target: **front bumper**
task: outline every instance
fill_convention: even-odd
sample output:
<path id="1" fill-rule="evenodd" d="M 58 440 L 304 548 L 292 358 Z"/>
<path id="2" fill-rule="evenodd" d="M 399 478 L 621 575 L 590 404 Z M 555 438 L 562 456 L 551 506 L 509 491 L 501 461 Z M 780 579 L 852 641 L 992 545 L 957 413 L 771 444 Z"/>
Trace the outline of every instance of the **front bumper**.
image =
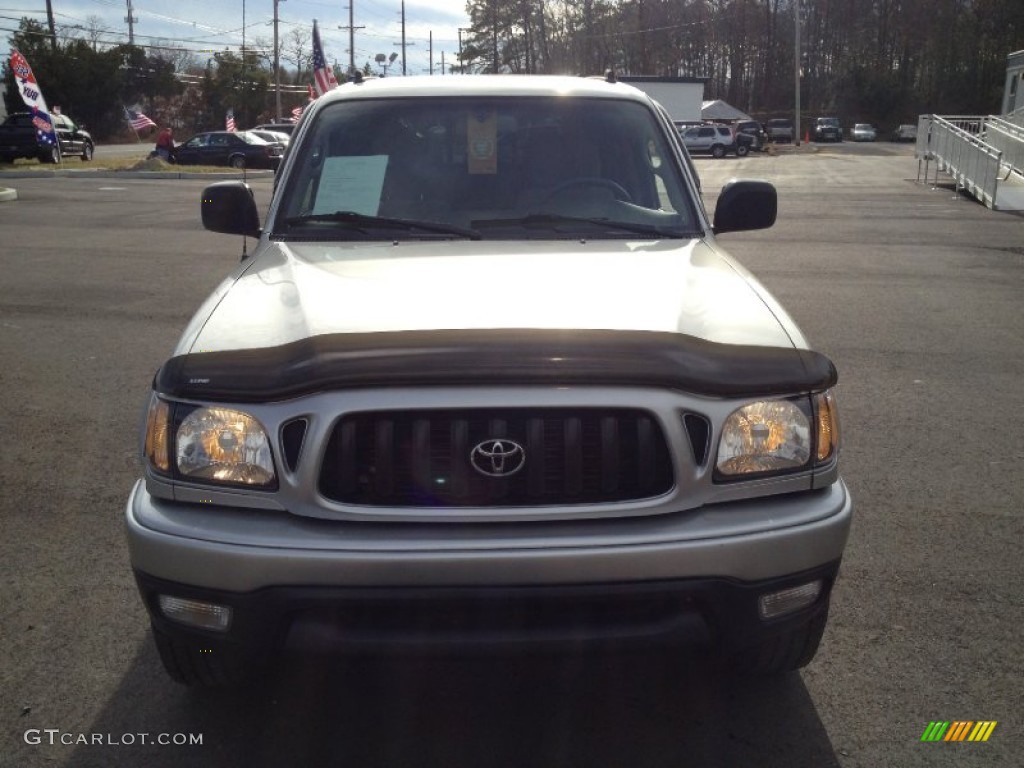
<path id="1" fill-rule="evenodd" d="M 527 649 L 561 650 L 602 647 L 670 646 L 733 651 L 794 630 L 827 613 L 830 593 L 839 567 L 838 561 L 783 578 L 749 582 L 710 578 L 633 583 L 561 586 L 352 588 L 322 587 L 276 587 L 245 593 L 189 587 L 136 573 L 137 583 L 156 630 L 202 653 L 228 653 L 242 660 L 261 663 L 279 651 L 333 654 L 341 652 L 405 653 L 412 652 Z M 170 621 L 159 608 L 161 594 L 229 607 L 233 618 L 225 632 L 199 629 Z M 758 599 L 765 594 L 816 582 L 821 582 L 821 590 L 814 602 L 783 617 L 765 621 L 758 614 Z"/>
<path id="2" fill-rule="evenodd" d="M 280 512 L 168 501 L 151 496 L 142 481 L 135 485 L 125 511 L 131 564 L 135 570 L 169 582 L 234 592 L 250 592 L 269 587 L 300 586 L 347 587 L 580 585 L 716 577 L 745 581 L 771 579 L 815 568 L 841 558 L 852 520 L 852 503 L 844 483 L 840 479 L 824 489 L 713 505 L 680 513 L 614 519 L 486 523 L 385 523 L 325 521 Z"/>
<path id="3" fill-rule="evenodd" d="M 619 520 L 442 525 L 343 523 L 296 517 L 289 514 L 176 503 L 150 497 L 141 481 L 135 486 L 127 507 L 127 530 L 133 569 L 156 628 L 198 647 L 230 647 L 248 657 L 262 657 L 277 647 L 370 648 L 578 644 L 583 641 L 650 640 L 725 646 L 791 630 L 827 611 L 829 596 L 849 530 L 853 508 L 844 484 L 840 481 L 823 490 L 717 505 L 715 509 Z M 187 627 L 166 619 L 159 607 L 160 594 L 231 607 L 233 620 L 225 633 Z M 783 618 L 766 621 L 758 616 L 757 600 L 766 593 L 797 586 L 820 579 L 822 588 L 815 602 Z M 693 532 L 718 515 L 749 515 L 752 506 L 765 518 L 765 531 L 703 538 Z M 240 518 L 262 532 L 249 543 L 216 541 L 218 525 Z M 798 525 L 780 525 L 786 519 L 808 520 Z"/>

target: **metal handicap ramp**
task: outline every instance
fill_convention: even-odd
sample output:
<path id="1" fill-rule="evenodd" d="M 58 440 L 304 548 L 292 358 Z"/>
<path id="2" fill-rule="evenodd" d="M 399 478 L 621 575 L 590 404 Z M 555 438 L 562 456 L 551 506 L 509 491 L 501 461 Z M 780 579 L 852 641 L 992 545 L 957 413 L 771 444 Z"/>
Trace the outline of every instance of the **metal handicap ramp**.
<path id="1" fill-rule="evenodd" d="M 930 163 L 934 162 L 937 182 L 939 172 L 947 173 L 953 180 L 958 191 L 965 191 L 993 210 L 1024 211 L 1024 130 L 1017 115 L 1003 117 L 991 116 L 950 116 L 922 115 L 919 119 L 915 155 L 919 161 L 919 179 L 921 162 L 924 162 L 924 176 L 927 183 Z"/>

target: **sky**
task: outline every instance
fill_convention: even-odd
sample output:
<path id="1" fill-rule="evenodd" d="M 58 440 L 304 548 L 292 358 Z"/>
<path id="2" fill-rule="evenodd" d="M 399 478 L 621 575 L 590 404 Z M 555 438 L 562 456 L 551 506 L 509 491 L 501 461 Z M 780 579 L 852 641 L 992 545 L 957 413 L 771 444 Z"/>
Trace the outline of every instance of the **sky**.
<path id="1" fill-rule="evenodd" d="M 237 50 L 242 42 L 244 9 L 246 45 L 259 38 L 273 46 L 273 0 L 131 0 L 136 44 L 152 44 L 165 41 L 193 50 L 202 62 L 212 51 Z M 378 53 L 399 55 L 387 74 L 401 75 L 401 0 L 280 0 L 278 7 L 280 47 L 284 50 L 290 31 L 298 25 L 308 31 L 317 19 L 326 58 L 345 67 L 349 60 L 349 2 L 353 2 L 355 34 L 355 63 L 360 68 L 369 60 L 377 73 L 381 70 L 374 60 Z M 465 0 L 405 0 L 406 71 L 409 75 L 429 73 L 430 37 L 433 33 L 434 74 L 441 74 L 442 52 L 446 66 L 455 62 L 458 49 L 458 27 L 468 27 Z M 90 20 L 97 20 L 104 33 L 100 40 L 113 43 L 128 42 L 127 0 L 51 0 L 57 25 L 88 27 Z M 0 53 L 9 56 L 9 36 L 24 16 L 46 23 L 46 0 L 0 0 Z"/>

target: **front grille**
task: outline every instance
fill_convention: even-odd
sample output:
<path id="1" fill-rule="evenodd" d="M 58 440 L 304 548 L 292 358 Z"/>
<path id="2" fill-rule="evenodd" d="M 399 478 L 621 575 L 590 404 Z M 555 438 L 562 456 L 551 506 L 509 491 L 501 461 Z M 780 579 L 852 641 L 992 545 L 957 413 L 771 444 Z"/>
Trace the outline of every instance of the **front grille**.
<path id="1" fill-rule="evenodd" d="M 338 502 L 372 506 L 453 507 L 529 506 L 613 502 L 648 498 L 664 494 L 673 487 L 674 479 L 668 447 L 658 422 L 648 413 L 636 409 L 569 409 L 438 410 L 370 412 L 344 416 L 333 428 L 321 467 L 319 489 L 325 497 Z M 471 455 L 483 444 L 474 461 Z"/>

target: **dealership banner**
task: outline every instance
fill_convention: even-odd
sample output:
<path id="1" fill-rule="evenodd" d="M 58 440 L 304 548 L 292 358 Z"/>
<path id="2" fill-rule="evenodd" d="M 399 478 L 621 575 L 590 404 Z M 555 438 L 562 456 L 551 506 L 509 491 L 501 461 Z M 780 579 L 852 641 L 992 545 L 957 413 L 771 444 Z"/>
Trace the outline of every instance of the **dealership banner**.
<path id="1" fill-rule="evenodd" d="M 33 120 L 39 139 L 45 143 L 56 144 L 56 136 L 50 114 L 40 88 L 28 62 L 20 52 L 13 50 L 10 57 L 10 65 L 23 100 L 30 109 L 33 115 Z"/>

